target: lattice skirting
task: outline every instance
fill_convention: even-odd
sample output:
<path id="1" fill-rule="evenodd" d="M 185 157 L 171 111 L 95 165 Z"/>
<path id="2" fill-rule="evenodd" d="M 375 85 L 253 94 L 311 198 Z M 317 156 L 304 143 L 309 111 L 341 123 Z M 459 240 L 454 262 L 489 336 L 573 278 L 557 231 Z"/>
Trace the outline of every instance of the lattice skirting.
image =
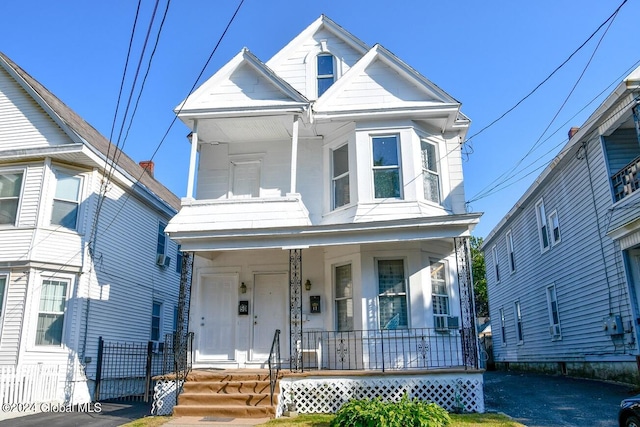
<path id="1" fill-rule="evenodd" d="M 416 376 L 409 375 L 326 378 L 306 378 L 302 379 L 284 378 L 280 380 L 280 393 L 276 410 L 276 417 L 280 417 L 290 403 L 295 403 L 296 409 L 299 413 L 336 413 L 349 399 L 366 399 L 379 397 L 386 401 L 399 401 L 406 393 L 410 399 L 416 398 L 436 403 L 449 411 L 458 409 L 468 412 L 484 412 L 483 378 L 481 373 L 456 373 L 454 374 L 432 374 Z"/>
<path id="2" fill-rule="evenodd" d="M 173 408 L 176 402 L 176 392 L 182 388 L 183 380 L 176 383 L 176 379 L 160 379 L 155 382 L 153 400 L 151 413 L 154 415 L 171 415 L 173 411 Z M 177 383 L 180 387 L 175 387 Z"/>

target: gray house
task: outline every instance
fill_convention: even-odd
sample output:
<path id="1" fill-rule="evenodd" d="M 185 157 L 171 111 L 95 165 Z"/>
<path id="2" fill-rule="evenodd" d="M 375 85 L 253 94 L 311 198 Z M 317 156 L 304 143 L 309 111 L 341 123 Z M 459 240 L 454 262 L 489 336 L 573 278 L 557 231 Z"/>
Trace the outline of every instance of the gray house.
<path id="1" fill-rule="evenodd" d="M 640 322 L 640 171 L 640 133 L 639 129 L 640 67 L 622 81 L 581 127 L 570 129 L 568 143 L 484 241 L 495 360 L 498 366 L 640 383 L 637 363 L 640 359 L 638 326 Z"/>

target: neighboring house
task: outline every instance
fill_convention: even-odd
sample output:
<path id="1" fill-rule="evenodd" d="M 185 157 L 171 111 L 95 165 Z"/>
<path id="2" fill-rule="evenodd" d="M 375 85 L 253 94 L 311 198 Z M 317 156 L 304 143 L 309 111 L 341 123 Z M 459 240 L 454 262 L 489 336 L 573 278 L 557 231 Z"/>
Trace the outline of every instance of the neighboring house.
<path id="1" fill-rule="evenodd" d="M 173 332 L 180 277 L 176 262 L 177 245 L 169 240 L 162 230 L 179 208 L 179 199 L 152 177 L 152 163 L 146 170 L 119 151 L 93 128 L 5 55 L 0 54 L 0 373 L 0 393 L 7 397 L 7 388 L 16 370 L 26 375 L 23 386 L 44 371 L 57 375 L 53 395 L 20 395 L 20 402 L 33 403 L 35 399 L 57 400 L 73 403 L 90 401 L 93 395 L 99 336 L 105 340 L 130 341 L 164 340 L 164 333 Z"/>
<path id="2" fill-rule="evenodd" d="M 640 383 L 638 371 L 640 308 L 640 136 L 639 128 L 640 74 L 639 67 L 623 80 L 581 127 L 571 129 L 568 143 L 505 217 L 484 241 L 495 362 L 502 366 Z"/>
<path id="3" fill-rule="evenodd" d="M 460 112 L 460 103 L 380 45 L 368 46 L 323 15 L 265 63 L 245 48 L 175 109 L 178 116 L 190 129 L 191 157 L 187 194 L 178 213 L 165 230 L 186 252 L 195 253 L 189 327 L 194 334 L 194 368 L 265 368 L 278 329 L 283 364 L 294 370 L 321 369 L 398 370 L 414 368 L 478 367 L 467 239 L 481 215 L 466 213 L 460 147 L 471 122 Z M 478 374 L 472 368 L 464 374 Z"/>

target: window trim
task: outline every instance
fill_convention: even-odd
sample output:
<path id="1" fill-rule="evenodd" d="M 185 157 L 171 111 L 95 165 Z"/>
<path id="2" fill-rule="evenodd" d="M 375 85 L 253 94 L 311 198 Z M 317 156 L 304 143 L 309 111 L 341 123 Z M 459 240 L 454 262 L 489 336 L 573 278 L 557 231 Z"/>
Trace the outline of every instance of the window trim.
<path id="1" fill-rule="evenodd" d="M 507 251 L 508 261 L 511 273 L 515 273 L 516 269 L 515 260 L 515 253 L 514 248 L 512 231 L 508 230 L 505 235 Z"/>
<path id="2" fill-rule="evenodd" d="M 381 134 L 371 134 L 370 138 L 371 156 L 370 154 L 371 170 L 371 180 L 373 193 L 371 198 L 374 200 L 386 200 L 384 199 L 400 200 L 404 199 L 402 170 L 401 145 L 401 138 L 399 133 L 385 133 Z M 375 172 L 377 170 L 393 170 L 394 168 L 398 173 L 398 196 L 382 197 L 376 197 Z M 397 164 L 394 165 L 376 166 L 374 156 L 374 140 L 384 138 L 389 138 L 391 137 L 395 138 L 396 146 Z"/>
<path id="3" fill-rule="evenodd" d="M 548 230 L 547 217 L 545 213 L 546 212 L 543 199 L 541 199 L 536 202 L 535 207 L 538 234 L 541 253 L 543 253 L 549 250 L 551 245 Z M 546 246 L 545 243 L 545 236 L 546 238 Z"/>
<path id="4" fill-rule="evenodd" d="M 523 329 L 522 314 L 520 301 L 517 299 L 514 303 L 514 322 L 516 334 L 516 338 L 519 345 L 522 345 L 524 342 Z"/>
<path id="5" fill-rule="evenodd" d="M 440 164 L 439 153 L 439 149 L 438 144 L 431 142 L 424 138 L 420 138 L 421 165 L 423 178 L 423 196 L 424 200 L 428 202 L 433 203 L 440 205 L 442 204 L 442 184 L 441 173 L 439 169 Z M 437 200 L 427 199 L 425 183 L 424 185 L 426 174 L 435 175 L 437 182 Z M 434 148 L 435 164 L 435 170 L 425 168 L 423 143 L 430 146 Z"/>
<path id="6" fill-rule="evenodd" d="M 496 283 L 500 283 L 500 275 L 498 251 L 497 244 L 492 245 L 492 253 L 494 269 L 494 274 L 496 281 Z"/>
<path id="7" fill-rule="evenodd" d="M 80 229 L 81 209 L 83 197 L 85 180 L 85 176 L 77 171 L 62 168 L 52 167 L 52 173 L 54 178 L 55 184 L 53 191 L 53 196 L 51 200 L 49 220 L 49 225 L 53 227 L 60 227 L 68 230 L 77 231 Z M 61 224 L 53 223 L 54 205 L 56 201 L 59 201 L 67 203 L 75 203 L 76 216 L 75 227 L 67 227 Z M 68 178 L 77 179 L 79 182 L 77 200 L 68 199 L 64 199 L 56 197 L 59 181 L 59 175 L 63 175 Z"/>
<path id="8" fill-rule="evenodd" d="M 407 276 L 407 263 L 405 257 L 381 257 L 375 259 L 376 298 L 377 306 L 377 317 L 379 329 L 383 330 L 386 324 L 382 326 L 380 308 L 381 310 L 380 297 L 404 297 L 406 312 L 405 324 L 399 323 L 394 329 L 400 329 L 402 330 L 411 328 L 410 304 L 409 297 L 409 284 Z M 385 261 L 398 261 L 402 262 L 404 291 L 402 292 L 380 292 L 380 263 Z M 389 321 L 385 322 L 388 324 Z"/>
<path id="9" fill-rule="evenodd" d="M 551 226 L 550 231 L 550 245 L 555 246 L 560 243 L 562 239 L 562 235 L 560 231 L 559 216 L 555 208 L 548 216 L 548 221 Z M 553 219 L 554 217 L 557 223 L 557 226 L 556 228 Z M 555 231 L 557 227 L 557 231 L 558 237 L 556 240 L 556 235 Z"/>
<path id="10" fill-rule="evenodd" d="M 33 344 L 34 348 L 43 349 L 50 349 L 54 350 L 59 349 L 63 349 L 65 345 L 65 337 L 67 318 L 67 312 L 68 304 L 72 290 L 73 281 L 70 277 L 58 276 L 41 276 L 39 279 L 39 289 L 37 301 L 38 305 L 35 318 L 35 326 L 33 340 Z M 60 315 L 62 316 L 62 329 L 60 335 L 60 344 L 46 344 L 38 343 L 38 326 L 40 313 L 44 313 L 40 310 L 40 305 L 42 300 L 44 284 L 45 281 L 54 282 L 64 282 L 65 284 L 64 307 Z M 49 314 L 54 313 L 59 313 L 61 312 L 44 312 Z"/>
<path id="11" fill-rule="evenodd" d="M 0 175 L 13 174 L 22 174 L 21 183 L 18 196 L 17 195 L 18 201 L 15 216 L 14 222 L 11 224 L 9 223 L 5 224 L 0 224 L 0 228 L 5 227 L 18 227 L 21 210 L 21 206 L 23 201 L 24 192 L 26 177 L 26 168 L 9 168 L 0 170 Z"/>
<path id="12" fill-rule="evenodd" d="M 337 331 L 344 332 L 353 331 L 355 327 L 355 308 L 353 302 L 353 292 L 354 288 L 353 283 L 353 263 L 350 261 L 340 263 L 332 265 L 332 278 L 333 284 L 332 288 L 333 294 L 333 306 L 335 311 L 334 320 L 335 330 Z M 338 268 L 348 266 L 349 266 L 350 270 L 351 290 L 351 297 L 337 297 L 337 286 L 338 285 L 336 272 Z M 340 329 L 338 313 L 338 309 L 337 305 L 338 301 L 347 301 L 351 299 L 352 318 L 352 322 L 351 329 L 348 328 L 344 330 Z"/>
<path id="13" fill-rule="evenodd" d="M 506 320 L 504 308 L 501 307 L 499 310 L 499 314 L 500 318 L 499 317 L 501 332 L 501 345 L 504 347 L 508 346 L 507 345 L 506 328 Z"/>
<path id="14" fill-rule="evenodd" d="M 546 286 L 546 293 L 548 314 L 549 324 L 549 332 L 551 336 L 552 341 L 562 340 L 562 332 L 560 319 L 559 308 L 556 285 L 554 284 Z M 555 301 L 555 317 L 557 318 L 557 322 L 555 321 L 554 316 L 553 304 Z M 556 331 L 558 332 L 556 335 Z"/>
<path id="15" fill-rule="evenodd" d="M 351 205 L 350 169 L 349 158 L 349 144 L 350 143 L 346 142 L 336 147 L 330 149 L 331 175 L 331 209 L 332 211 Z M 338 150 L 346 147 L 347 163 L 347 170 L 341 174 L 335 177 L 335 170 L 334 153 Z M 339 206 L 336 205 L 336 182 L 346 177 L 347 179 L 347 185 L 349 190 L 348 194 L 348 198 L 347 202 Z"/>

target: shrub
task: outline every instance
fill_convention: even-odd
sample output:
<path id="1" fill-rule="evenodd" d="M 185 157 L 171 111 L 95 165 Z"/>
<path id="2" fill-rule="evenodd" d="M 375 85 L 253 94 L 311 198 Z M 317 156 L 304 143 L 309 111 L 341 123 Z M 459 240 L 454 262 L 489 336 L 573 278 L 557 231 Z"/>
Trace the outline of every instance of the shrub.
<path id="1" fill-rule="evenodd" d="M 331 424 L 332 427 L 440 427 L 448 425 L 451 420 L 446 410 L 434 403 L 428 403 L 416 399 L 410 400 L 406 395 L 398 402 L 384 402 L 379 398 L 371 400 L 366 399 L 360 400 L 351 400 L 341 407 Z"/>

